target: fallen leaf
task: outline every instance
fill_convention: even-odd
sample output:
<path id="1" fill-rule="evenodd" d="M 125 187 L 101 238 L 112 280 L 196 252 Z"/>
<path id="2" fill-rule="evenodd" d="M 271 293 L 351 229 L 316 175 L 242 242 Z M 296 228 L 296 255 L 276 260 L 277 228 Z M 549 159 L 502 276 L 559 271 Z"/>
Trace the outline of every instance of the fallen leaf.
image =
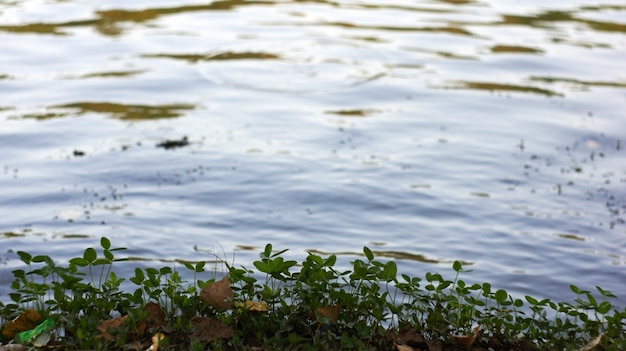
<path id="1" fill-rule="evenodd" d="M 454 335 L 454 337 L 458 345 L 463 346 L 467 349 L 469 349 L 475 341 L 479 334 L 480 333 L 481 325 L 477 325 L 473 330 L 473 333 L 468 335 Z"/>
<path id="2" fill-rule="evenodd" d="M 220 319 L 213 317 L 201 318 L 203 317 L 194 317 L 191 322 L 194 326 L 195 331 L 191 334 L 190 339 L 199 342 L 211 342 L 220 339 L 225 339 L 230 338 L 234 335 L 234 331 L 232 327 L 223 323 Z"/>
<path id="3" fill-rule="evenodd" d="M 415 351 L 412 346 L 395 344 L 396 348 L 397 346 L 398 351 Z"/>
<path id="4" fill-rule="evenodd" d="M 5 324 L 2 330 L 2 334 L 9 339 L 13 339 L 15 335 L 21 332 L 31 330 L 37 326 L 41 322 L 42 318 L 40 313 L 33 309 L 29 309 L 16 318 L 9 322 Z"/>
<path id="5" fill-rule="evenodd" d="M 226 276 L 220 280 L 206 286 L 201 290 L 200 294 L 200 298 L 209 305 L 217 309 L 222 310 L 229 309 L 232 305 L 232 301 L 234 296 L 233 292 L 231 288 L 228 276 Z"/>
<path id="6" fill-rule="evenodd" d="M 127 315 L 120 317 L 102 321 L 97 328 L 101 332 L 100 336 L 107 341 L 113 340 L 113 336 L 109 334 L 109 330 L 113 331 L 117 329 L 125 323 L 128 316 Z"/>
<path id="7" fill-rule="evenodd" d="M 144 350 L 149 344 L 150 346 L 150 342 L 146 341 L 136 340 L 132 340 L 132 341 L 124 345 L 124 350 L 135 351 Z"/>
<path id="8" fill-rule="evenodd" d="M 588 344 L 577 350 L 580 351 L 591 351 L 600 349 L 602 346 L 601 342 L 604 336 L 604 332 L 596 337 L 590 340 Z"/>
<path id="9" fill-rule="evenodd" d="M 148 313 L 148 316 L 140 322 L 137 328 L 137 333 L 142 334 L 146 331 L 153 332 L 158 329 L 163 325 L 165 318 L 165 314 L 161 307 L 156 303 L 150 302 L 144 306 L 143 311 Z"/>
<path id="10" fill-rule="evenodd" d="M 245 309 L 249 311 L 262 312 L 266 312 L 268 311 L 268 307 L 266 303 L 262 301 L 257 302 L 248 300 L 244 302 L 236 302 L 234 306 Z"/>
<path id="11" fill-rule="evenodd" d="M 165 337 L 165 335 L 161 333 L 157 333 L 153 335 L 151 339 L 152 341 L 152 345 L 145 351 L 158 351 L 160 341 L 164 339 Z"/>
<path id="12" fill-rule="evenodd" d="M 439 340 L 426 340 L 426 342 L 428 346 L 429 351 L 442 351 L 443 347 L 443 343 Z"/>
<path id="13" fill-rule="evenodd" d="M 397 338 L 399 343 L 410 346 L 410 347 L 418 349 L 425 349 L 429 348 L 424 337 L 422 333 L 418 332 L 415 328 L 402 328 L 398 333 Z"/>

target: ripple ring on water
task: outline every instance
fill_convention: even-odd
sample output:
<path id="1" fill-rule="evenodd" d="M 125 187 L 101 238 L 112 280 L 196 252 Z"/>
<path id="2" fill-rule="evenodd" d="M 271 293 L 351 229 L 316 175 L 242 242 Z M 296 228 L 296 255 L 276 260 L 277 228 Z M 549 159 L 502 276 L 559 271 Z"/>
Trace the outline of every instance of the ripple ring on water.
<path id="1" fill-rule="evenodd" d="M 385 55 L 380 51 L 346 40 L 322 38 L 306 38 L 300 39 L 263 41 L 258 39 L 252 40 L 241 40 L 236 43 L 212 51 L 211 55 L 199 65 L 199 71 L 207 79 L 217 84 L 242 89 L 259 91 L 304 94 L 337 91 L 364 84 L 385 76 L 389 69 L 385 64 Z"/>

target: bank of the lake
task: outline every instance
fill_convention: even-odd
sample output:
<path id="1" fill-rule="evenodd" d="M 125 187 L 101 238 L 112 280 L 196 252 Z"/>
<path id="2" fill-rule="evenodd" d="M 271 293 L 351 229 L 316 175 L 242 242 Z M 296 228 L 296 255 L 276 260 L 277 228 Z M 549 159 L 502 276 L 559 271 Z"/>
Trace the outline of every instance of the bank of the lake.
<path id="1" fill-rule="evenodd" d="M 278 250 L 268 243 L 253 265 L 263 278 L 257 280 L 254 270 L 217 259 L 226 274 L 219 278 L 215 266 L 207 271 L 207 262 L 185 262 L 181 269 L 194 274 L 190 282 L 183 279 L 180 271 L 168 266 L 137 268 L 133 276 L 123 277 L 115 273 L 115 267 L 129 258 L 122 255 L 125 248 L 114 247 L 108 238 L 102 237 L 99 248 L 86 248 L 81 256 L 72 258 L 67 265 L 57 264 L 51 256 L 18 252 L 25 269 L 14 271 L 12 303 L 0 306 L 3 342 L 17 341 L 0 347 L 1 351 L 34 349 L 95 350 L 367 350 L 394 350 L 403 351 L 426 350 L 563 351 L 623 350 L 626 345 L 626 309 L 620 311 L 612 305 L 613 293 L 599 287 L 594 291 L 585 291 L 574 285 L 569 286 L 575 297 L 572 302 L 559 302 L 526 296 L 522 301 L 488 283 L 466 284 L 464 276 L 471 273 L 458 261 L 453 262 L 454 277 L 445 277 L 438 273 L 426 273 L 424 277 L 417 277 L 398 272 L 398 267 L 393 260 L 379 260 L 368 247 L 363 247 L 363 259 L 355 260 L 351 271 L 336 270 L 337 255 L 323 256 L 311 253 L 301 262 L 284 259 L 286 249 Z M 123 280 L 129 280 L 136 289 L 121 290 Z"/>

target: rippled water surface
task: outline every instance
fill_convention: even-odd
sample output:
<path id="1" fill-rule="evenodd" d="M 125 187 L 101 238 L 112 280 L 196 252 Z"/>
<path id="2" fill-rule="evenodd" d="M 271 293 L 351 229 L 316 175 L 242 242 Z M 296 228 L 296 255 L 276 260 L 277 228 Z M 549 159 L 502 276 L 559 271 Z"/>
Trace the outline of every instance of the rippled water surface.
<path id="1" fill-rule="evenodd" d="M 212 1 L 22 0 L 0 2 L 0 299 L 5 299 L 13 268 L 21 266 L 16 250 L 49 254 L 61 261 L 74 257 L 106 235 L 118 246 L 128 246 L 127 254 L 155 265 L 178 260 L 207 260 L 215 250 L 248 267 L 268 241 L 301 260 L 308 250 L 340 254 L 347 265 L 366 244 L 383 258 L 396 259 L 402 272 L 422 276 L 427 271 L 449 272 L 453 260 L 461 260 L 474 270 L 467 280 L 488 281 L 515 294 L 570 300 L 569 283 L 592 289 L 596 284 L 619 295 L 618 304 L 626 305 L 626 60 L 626 6 L 623 1 L 395 0 L 234 0 Z"/>

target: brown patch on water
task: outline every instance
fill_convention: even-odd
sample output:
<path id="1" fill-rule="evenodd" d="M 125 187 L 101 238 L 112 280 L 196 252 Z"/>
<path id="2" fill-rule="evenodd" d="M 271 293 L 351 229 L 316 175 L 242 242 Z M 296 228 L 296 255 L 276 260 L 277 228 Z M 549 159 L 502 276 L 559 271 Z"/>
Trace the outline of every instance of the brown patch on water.
<path id="1" fill-rule="evenodd" d="M 142 57 L 149 58 L 166 58 L 187 61 L 191 63 L 202 61 L 238 60 L 276 60 L 281 59 L 281 56 L 276 54 L 261 52 L 233 52 L 229 51 L 227 52 L 207 54 L 148 54 L 142 55 Z"/>
<path id="2" fill-rule="evenodd" d="M 464 89 L 484 91 L 495 92 L 512 92 L 536 94 L 542 95 L 550 97 L 563 96 L 562 94 L 551 90 L 530 86 L 498 83 L 470 81 L 460 81 L 450 86 L 444 87 L 451 89 Z"/>
<path id="3" fill-rule="evenodd" d="M 123 78 L 141 74 L 147 72 L 147 70 L 131 70 L 127 71 L 113 71 L 99 72 L 89 73 L 81 76 L 80 78 Z"/>
<path id="4" fill-rule="evenodd" d="M 491 52 L 496 53 L 523 53 L 534 54 L 543 53 L 543 50 L 529 47 L 522 46 L 508 45 L 496 45 L 492 47 L 491 48 Z"/>
<path id="5" fill-rule="evenodd" d="M 365 117 L 369 115 L 376 114 L 381 112 L 380 110 L 372 109 L 351 109 L 347 110 L 329 110 L 324 112 L 327 114 L 333 114 L 345 117 Z"/>
<path id="6" fill-rule="evenodd" d="M 68 109 L 74 109 L 78 115 L 89 113 L 100 113 L 109 114 L 113 117 L 123 120 L 149 120 L 165 118 L 174 118 L 182 116 L 185 110 L 195 109 L 195 105 L 182 104 L 160 105 L 130 105 L 117 103 L 103 102 L 78 102 L 74 103 L 53 106 L 53 108 Z"/>
<path id="7" fill-rule="evenodd" d="M 537 81 L 547 83 L 567 83 L 585 86 L 604 87 L 622 88 L 626 88 L 626 82 L 621 82 L 599 81 L 590 81 L 582 80 L 560 77 L 549 77 L 537 76 L 533 76 L 529 78 L 532 81 Z"/>
<path id="8" fill-rule="evenodd" d="M 222 1 L 216 1 L 206 5 L 193 5 L 173 7 L 154 8 L 139 10 L 130 10 L 114 9 L 96 12 L 96 18 L 82 20 L 53 23 L 33 23 L 13 25 L 6 25 L 0 26 L 0 31 L 4 31 L 16 33 L 31 33 L 61 35 L 68 35 L 64 28 L 93 26 L 96 30 L 102 34 L 110 36 L 116 36 L 123 33 L 123 28 L 119 27 L 119 24 L 127 22 L 141 23 L 151 21 L 163 16 L 190 12 L 227 10 L 242 6 L 271 5 L 275 3 L 271 1 L 254 0 L 250 1 L 242 0 L 224 0 Z"/>
<path id="9" fill-rule="evenodd" d="M 626 24 L 606 21 L 590 20 L 578 17 L 573 14 L 575 12 L 565 11 L 544 11 L 533 16 L 523 15 L 516 15 L 506 14 L 502 16 L 502 21 L 494 24 L 497 25 L 523 25 L 536 28 L 542 28 L 551 27 L 558 22 L 575 22 L 585 24 L 591 29 L 598 31 L 609 32 L 617 32 L 626 33 Z"/>

